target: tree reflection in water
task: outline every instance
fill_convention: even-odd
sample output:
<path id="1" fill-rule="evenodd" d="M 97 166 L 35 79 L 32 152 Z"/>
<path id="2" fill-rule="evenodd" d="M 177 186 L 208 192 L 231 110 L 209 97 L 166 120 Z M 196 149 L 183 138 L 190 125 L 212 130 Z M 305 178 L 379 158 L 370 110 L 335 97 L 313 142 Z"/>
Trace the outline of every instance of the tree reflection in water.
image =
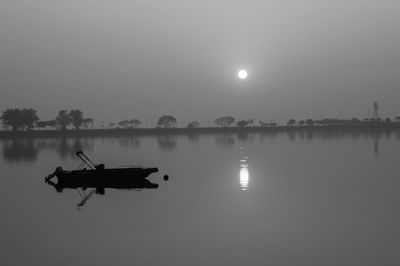
<path id="1" fill-rule="evenodd" d="M 39 152 L 39 148 L 35 144 L 34 140 L 29 138 L 30 139 L 14 139 L 5 141 L 3 145 L 3 157 L 9 162 L 31 162 L 35 161 L 37 157 Z"/>
<path id="2" fill-rule="evenodd" d="M 61 138 L 38 139 L 30 138 L 17 138 L 9 140 L 5 140 L 3 146 L 3 156 L 7 161 L 12 162 L 34 162 L 37 158 L 40 151 L 47 150 L 55 150 L 59 154 L 60 158 L 64 159 L 68 157 L 75 158 L 76 151 L 81 150 L 92 150 L 94 145 L 94 140 L 91 138 L 69 138 L 63 137 Z"/>
<path id="3" fill-rule="evenodd" d="M 360 138 L 363 138 L 372 143 L 373 147 L 373 152 L 375 156 L 379 156 L 379 146 L 381 138 L 384 137 L 388 139 L 392 138 L 394 132 L 390 129 L 332 129 L 322 129 L 316 130 L 304 128 L 293 128 L 285 132 L 287 136 L 290 141 L 294 141 L 298 138 L 304 140 L 311 141 L 315 139 L 321 139 L 326 140 L 336 138 L 351 138 L 352 141 L 355 141 Z M 400 138 L 400 134 L 397 130 L 397 138 Z M 263 132 L 262 135 L 266 135 Z"/>
<path id="4" fill-rule="evenodd" d="M 118 138 L 118 143 L 119 141 L 120 146 L 127 147 L 132 147 L 136 148 L 140 146 L 140 137 L 136 136 L 133 136 L 129 137 L 122 137 Z"/>
<path id="5" fill-rule="evenodd" d="M 215 136 L 215 140 L 217 144 L 223 146 L 227 146 L 227 147 L 235 145 L 235 136 L 232 134 L 219 134 Z"/>
<path id="6" fill-rule="evenodd" d="M 237 134 L 233 133 L 226 133 L 210 135 L 215 141 L 217 145 L 225 147 L 231 147 L 240 143 L 254 143 L 258 137 L 261 141 L 265 138 L 272 140 L 276 139 L 279 134 L 285 134 L 290 141 L 312 141 L 316 139 L 326 140 L 340 137 L 349 138 L 352 140 L 363 138 L 372 143 L 372 151 L 377 157 L 379 154 L 379 145 L 382 137 L 389 139 L 393 137 L 400 138 L 399 130 L 387 129 L 335 129 L 319 128 L 315 129 L 301 128 L 291 128 L 286 130 L 280 131 L 275 130 L 256 133 L 248 133 L 242 132 Z M 1 140 L 3 148 L 3 157 L 9 162 L 31 162 L 35 161 L 42 150 L 55 150 L 63 160 L 68 157 L 75 158 L 75 152 L 79 150 L 91 151 L 94 146 L 94 138 L 90 137 L 66 137 L 38 138 L 16 137 L 14 138 Z M 163 151 L 174 151 L 176 148 L 178 135 L 160 135 L 156 137 L 159 149 Z M 129 146 L 138 147 L 140 144 L 140 136 L 118 138 L 110 135 L 107 140 L 118 143 L 122 146 Z M 186 136 L 191 142 L 195 143 L 199 142 L 201 135 L 191 134 Z"/>
<path id="7" fill-rule="evenodd" d="M 175 150 L 177 143 L 177 137 L 174 135 L 160 135 L 162 136 L 157 136 L 157 140 L 159 148 L 164 151 L 171 151 Z"/>
<path id="8" fill-rule="evenodd" d="M 200 138 L 200 135 L 198 134 L 189 133 L 187 136 L 187 137 L 189 140 L 190 141 L 194 143 L 198 143 Z"/>
<path id="9" fill-rule="evenodd" d="M 254 143 L 256 138 L 255 139 L 255 134 L 253 133 L 238 133 L 237 137 L 240 143 Z"/>

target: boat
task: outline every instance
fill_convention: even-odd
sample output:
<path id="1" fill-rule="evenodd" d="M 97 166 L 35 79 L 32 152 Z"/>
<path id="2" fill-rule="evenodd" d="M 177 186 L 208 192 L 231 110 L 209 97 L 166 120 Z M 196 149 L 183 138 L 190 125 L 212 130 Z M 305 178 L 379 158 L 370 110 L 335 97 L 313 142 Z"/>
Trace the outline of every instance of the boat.
<path id="1" fill-rule="evenodd" d="M 82 199 L 76 206 L 81 209 L 94 194 L 105 195 L 105 189 L 115 189 L 134 190 L 139 191 L 143 189 L 157 189 L 159 185 L 151 182 L 146 178 L 153 173 L 158 172 L 157 168 L 130 167 L 110 168 L 105 168 L 104 164 L 94 164 L 82 151 L 78 151 L 76 154 L 82 161 L 81 165 L 78 168 L 78 170 L 63 170 L 62 167 L 57 167 L 53 174 L 48 175 L 45 179 L 45 183 L 52 186 L 60 193 L 65 189 L 73 189 L 77 190 Z M 165 182 L 169 179 L 168 175 L 164 175 Z M 57 177 L 57 182 L 53 182 L 52 178 Z M 87 188 L 91 188 L 89 193 L 85 192 Z"/>
<path id="2" fill-rule="evenodd" d="M 157 168 L 130 167 L 110 168 L 105 168 L 104 164 L 94 164 L 82 151 L 78 151 L 76 154 L 82 161 L 82 162 L 78 170 L 65 170 L 61 167 L 57 167 L 53 174 L 46 177 L 46 181 L 50 180 L 54 177 L 57 177 L 58 183 L 63 184 L 68 187 L 70 186 L 87 187 L 99 187 L 99 184 L 112 184 L 116 182 L 129 182 L 146 179 L 152 173 L 158 172 Z"/>

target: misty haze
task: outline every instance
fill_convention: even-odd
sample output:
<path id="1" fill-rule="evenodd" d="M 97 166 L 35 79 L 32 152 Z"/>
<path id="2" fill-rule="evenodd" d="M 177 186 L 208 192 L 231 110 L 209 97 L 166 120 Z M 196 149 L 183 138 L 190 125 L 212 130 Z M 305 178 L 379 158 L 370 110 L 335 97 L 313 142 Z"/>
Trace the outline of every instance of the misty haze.
<path id="1" fill-rule="evenodd" d="M 160 1 L 90 0 L 72 1 L 23 0 L 19 1 L 1 0 L 0 5 L 0 193 L 0 265 L 350 265 L 399 265 L 400 232 L 399 195 L 400 95 L 400 2 L 385 0 L 289 1 L 183 0 Z"/>

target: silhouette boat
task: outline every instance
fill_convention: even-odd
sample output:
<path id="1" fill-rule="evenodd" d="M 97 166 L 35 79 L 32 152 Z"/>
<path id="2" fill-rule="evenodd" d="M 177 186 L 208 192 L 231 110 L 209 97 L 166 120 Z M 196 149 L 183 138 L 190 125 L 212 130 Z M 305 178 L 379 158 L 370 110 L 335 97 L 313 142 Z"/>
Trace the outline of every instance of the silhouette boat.
<path id="1" fill-rule="evenodd" d="M 58 183 L 63 187 L 113 187 L 118 188 L 121 184 L 125 184 L 129 185 L 131 182 L 133 187 L 138 183 L 137 181 L 144 179 L 153 173 L 158 172 L 157 168 L 130 167 L 112 168 L 105 168 L 104 164 L 94 164 L 82 151 L 78 151 L 76 154 L 82 161 L 82 162 L 78 170 L 65 170 L 61 167 L 57 167 L 54 173 L 46 177 L 46 181 L 50 181 L 53 177 L 57 177 Z"/>
<path id="2" fill-rule="evenodd" d="M 103 164 L 95 164 L 81 151 L 79 151 L 75 154 L 83 161 L 77 170 L 64 170 L 60 167 L 57 167 L 54 173 L 49 175 L 45 178 L 45 182 L 55 188 L 57 192 L 63 192 L 64 189 L 73 189 L 77 190 L 82 199 L 81 202 L 77 204 L 78 208 L 83 207 L 90 198 L 95 194 L 104 195 L 106 189 L 142 190 L 143 189 L 157 189 L 159 185 L 146 179 L 149 175 L 155 172 L 159 172 L 157 168 L 128 167 L 120 168 L 114 168 L 106 169 Z M 166 181 L 170 178 L 164 174 L 164 180 Z M 52 181 L 53 177 L 57 177 L 57 182 Z M 89 193 L 85 192 L 87 188 L 91 188 Z"/>

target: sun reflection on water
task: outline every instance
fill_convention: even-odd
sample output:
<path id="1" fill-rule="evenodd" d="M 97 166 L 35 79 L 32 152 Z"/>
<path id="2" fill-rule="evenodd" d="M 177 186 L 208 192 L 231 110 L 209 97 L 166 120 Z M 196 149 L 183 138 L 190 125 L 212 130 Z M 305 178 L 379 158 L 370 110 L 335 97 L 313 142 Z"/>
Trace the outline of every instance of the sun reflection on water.
<path id="1" fill-rule="evenodd" d="M 245 159 L 241 159 L 240 162 L 240 173 L 239 171 L 240 184 L 241 190 L 247 190 L 249 186 L 249 177 L 248 160 L 247 162 L 248 158 L 246 156 Z"/>

